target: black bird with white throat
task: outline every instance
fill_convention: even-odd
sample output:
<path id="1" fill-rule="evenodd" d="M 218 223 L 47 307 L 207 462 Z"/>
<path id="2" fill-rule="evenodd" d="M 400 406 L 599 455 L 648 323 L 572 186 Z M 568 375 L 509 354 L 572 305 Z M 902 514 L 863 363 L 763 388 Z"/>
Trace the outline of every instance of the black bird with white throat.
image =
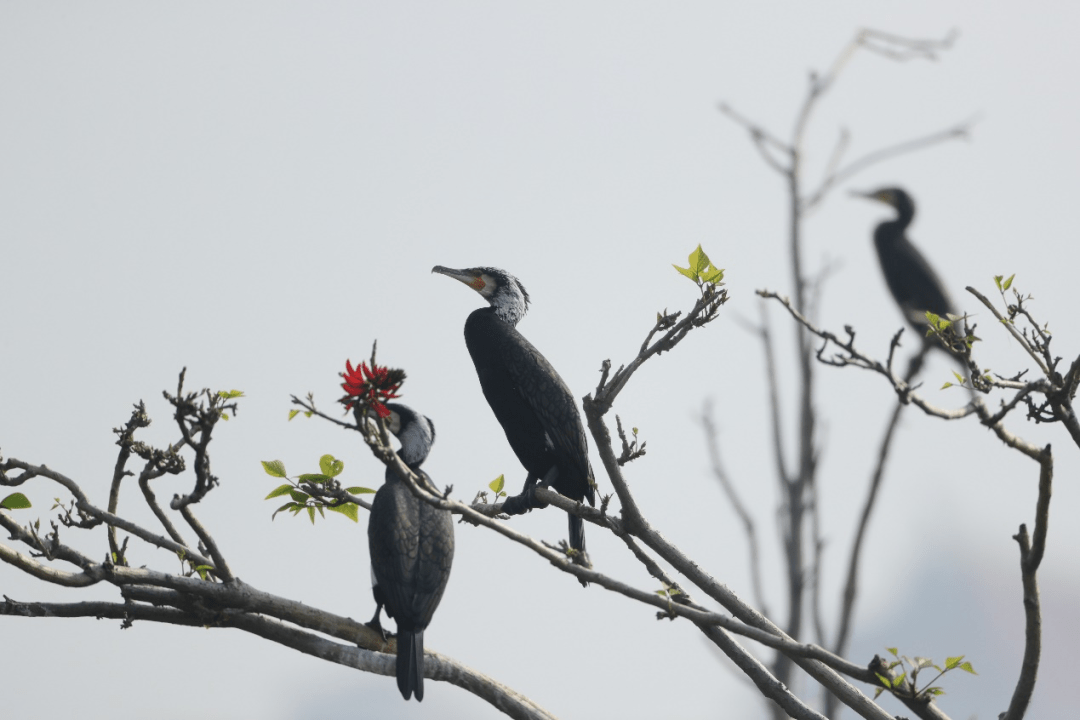
<path id="1" fill-rule="evenodd" d="M 523 493 L 505 500 L 503 510 L 509 514 L 520 514 L 540 505 L 534 495 L 536 482 L 551 486 L 567 498 L 595 505 L 595 484 L 588 456 L 587 436 L 573 396 L 566 384 L 547 360 L 516 328 L 528 309 L 529 296 L 519 279 L 501 269 L 481 267 L 458 270 L 437 266 L 432 271 L 458 280 L 479 293 L 491 306 L 472 311 L 465 324 L 464 335 L 485 397 L 505 433 L 510 446 L 527 472 Z M 569 519 L 569 545 L 578 552 L 575 561 L 588 567 L 582 518 L 570 514 Z"/>
<path id="2" fill-rule="evenodd" d="M 397 651 L 396 674 L 398 689 L 407 701 L 413 693 L 418 701 L 423 700 L 423 635 L 442 597 L 449 578 L 454 551 L 454 531 L 450 512 L 436 508 L 415 496 L 393 469 L 387 467 L 384 483 L 375 495 L 370 512 L 368 531 L 374 597 L 377 604 L 375 615 L 369 625 L 380 630 L 379 616 L 382 607 L 397 624 Z M 429 476 L 419 469 L 429 453 L 435 437 L 434 426 L 430 419 L 401 404 L 388 403 L 388 429 L 402 442 L 398 455 L 433 493 L 435 488 Z"/>
<path id="3" fill-rule="evenodd" d="M 922 253 L 907 238 L 906 231 L 916 214 L 913 199 L 901 188 L 884 188 L 869 193 L 853 192 L 853 195 L 881 202 L 893 208 L 898 215 L 895 219 L 882 222 L 875 228 L 873 238 L 881 268 L 888 287 L 908 323 L 919 333 L 925 346 L 939 345 L 926 335 L 928 325 L 925 312 L 929 311 L 945 319 L 950 315 L 957 315 L 942 282 Z M 967 335 L 961 323 L 953 325 L 960 337 Z"/>

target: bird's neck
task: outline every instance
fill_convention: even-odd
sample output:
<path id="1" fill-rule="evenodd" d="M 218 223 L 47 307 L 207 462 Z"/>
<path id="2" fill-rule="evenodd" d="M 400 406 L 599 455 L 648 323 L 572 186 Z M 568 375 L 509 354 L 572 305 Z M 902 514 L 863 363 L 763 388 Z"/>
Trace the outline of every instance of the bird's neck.
<path id="1" fill-rule="evenodd" d="M 503 292 L 490 299 L 490 303 L 495 315 L 514 328 L 524 316 L 526 312 L 526 307 L 524 301 L 520 296 L 507 292 Z"/>
<path id="2" fill-rule="evenodd" d="M 906 242 L 905 231 L 911 221 L 911 216 L 902 216 L 896 219 L 880 223 L 875 230 L 874 237 L 878 246 L 894 246 L 898 244 Z"/>
<path id="3" fill-rule="evenodd" d="M 887 229 L 897 236 L 901 236 L 911 223 L 914 217 L 914 207 L 908 203 L 902 203 L 896 208 L 897 216 L 895 219 L 881 223 L 879 229 L 889 228 Z"/>

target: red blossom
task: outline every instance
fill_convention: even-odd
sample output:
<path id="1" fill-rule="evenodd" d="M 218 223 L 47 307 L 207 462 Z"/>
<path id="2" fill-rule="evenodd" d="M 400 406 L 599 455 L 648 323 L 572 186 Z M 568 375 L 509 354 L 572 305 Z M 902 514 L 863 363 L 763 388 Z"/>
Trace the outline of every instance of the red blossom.
<path id="1" fill-rule="evenodd" d="M 346 360 L 346 372 L 341 374 L 345 381 L 341 385 L 347 394 L 340 400 L 349 411 L 357 403 L 369 405 L 382 418 L 388 417 L 390 412 L 383 402 L 399 397 L 397 393 L 405 377 L 404 371 L 376 365 L 374 361 L 370 367 L 364 361 L 354 368 L 349 360 Z"/>

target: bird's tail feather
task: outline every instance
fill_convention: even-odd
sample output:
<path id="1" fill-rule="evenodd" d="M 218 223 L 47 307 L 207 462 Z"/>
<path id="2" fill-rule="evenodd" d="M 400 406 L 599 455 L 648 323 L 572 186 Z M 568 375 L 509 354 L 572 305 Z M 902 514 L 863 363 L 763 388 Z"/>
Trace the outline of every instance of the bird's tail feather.
<path id="1" fill-rule="evenodd" d="M 584 526 L 584 522 L 581 518 L 571 514 L 568 516 L 569 520 L 569 527 L 570 547 L 577 551 L 572 558 L 574 563 L 586 568 L 591 568 L 592 566 L 585 548 Z M 589 582 L 579 579 L 583 587 L 588 587 Z"/>
<path id="2" fill-rule="evenodd" d="M 582 519 L 576 515 L 568 514 L 569 522 L 569 528 L 570 546 L 581 553 L 585 553 L 584 523 Z"/>
<path id="3" fill-rule="evenodd" d="M 405 700 L 409 700 L 411 695 L 415 694 L 417 701 L 423 701 L 423 628 L 412 631 L 399 631 L 397 642 L 396 676 L 398 688 Z"/>

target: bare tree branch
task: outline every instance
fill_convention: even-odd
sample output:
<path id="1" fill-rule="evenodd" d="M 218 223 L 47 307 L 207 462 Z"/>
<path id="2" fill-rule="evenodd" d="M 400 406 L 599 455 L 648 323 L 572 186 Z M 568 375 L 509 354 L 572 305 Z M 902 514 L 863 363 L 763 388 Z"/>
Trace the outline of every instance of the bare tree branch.
<path id="1" fill-rule="evenodd" d="M 86 573 L 76 573 L 60 570 L 48 565 L 41 563 L 29 556 L 14 550 L 4 545 L 0 545 L 0 559 L 20 569 L 34 577 L 51 583 L 68 587 L 85 587 L 99 582 L 99 578 L 94 577 Z M 0 524 L 7 528 L 10 521 L 10 517 L 5 510 L 0 510 Z"/>
<path id="2" fill-rule="evenodd" d="M 871 152 L 826 176 L 819 187 L 803 200 L 803 210 L 808 211 L 814 209 L 832 189 L 870 167 L 895 157 L 908 154 L 952 140 L 969 138 L 970 123 L 960 123 L 949 128 L 905 141 Z"/>
<path id="3" fill-rule="evenodd" d="M 1036 508 L 1035 528 L 1033 537 L 1029 538 L 1026 525 L 1022 524 L 1014 538 L 1020 547 L 1023 600 L 1025 611 L 1025 646 L 1021 670 L 1008 710 L 1003 715 L 1003 720 L 1020 720 L 1024 717 L 1034 691 L 1040 659 L 1041 649 L 1042 622 L 1040 604 L 1040 597 L 1036 574 L 1044 553 L 1048 525 L 1053 469 L 1051 446 L 1047 445 L 1038 459 L 1040 466 L 1039 493 Z"/>
<path id="4" fill-rule="evenodd" d="M 888 423 L 880 445 L 877 461 L 872 475 L 867 495 L 851 547 L 837 635 L 833 648 L 836 653 L 842 655 L 846 652 L 848 643 L 858 585 L 858 572 L 864 540 L 882 481 L 890 447 L 901 414 L 905 405 L 898 402 Z M 912 360 L 904 379 L 904 383 L 910 383 L 922 365 L 922 359 L 930 347 L 924 344 L 919 352 Z M 897 336 L 892 347 L 896 346 Z"/>
<path id="5" fill-rule="evenodd" d="M 787 716 L 796 720 L 828 720 L 824 716 L 810 708 L 788 692 L 784 686 L 776 679 L 767 667 L 743 649 L 736 640 L 719 628 L 708 626 L 699 626 L 704 635 L 721 649 L 754 683 L 764 697 L 772 699 Z"/>
<path id="6" fill-rule="evenodd" d="M 587 422 L 608 475 L 623 506 L 623 516 L 627 529 L 697 586 L 746 624 L 766 631 L 787 640 L 791 639 L 769 620 L 743 602 L 723 584 L 718 582 L 653 529 L 641 513 L 626 483 L 613 451 L 610 435 L 602 419 L 603 413 L 589 395 L 583 401 Z M 884 720 L 891 717 L 857 689 L 828 667 L 815 660 L 799 659 L 798 664 L 863 717 Z M 675 606 L 673 612 L 683 614 L 684 608 Z M 740 659 L 736 664 L 740 665 L 745 660 Z"/>
<path id="7" fill-rule="evenodd" d="M 52 480 L 65 487 L 75 498 L 75 507 L 98 522 L 126 531 L 153 545 L 178 553 L 182 553 L 185 557 L 199 564 L 213 566 L 213 562 L 187 546 L 181 545 L 170 538 L 162 537 L 118 516 L 100 509 L 91 504 L 79 486 L 70 478 L 43 465 L 37 466 L 11 458 L 0 464 L 0 486 L 20 484 L 31 477 L 43 477 Z M 10 469 L 23 469 L 24 473 L 12 481 L 8 481 L 4 474 Z"/>
<path id="8" fill-rule="evenodd" d="M 180 608 L 158 607 L 135 602 L 119 603 L 96 602 L 78 603 L 20 603 L 5 597 L 5 602 L 0 604 L 0 615 L 31 617 L 89 617 L 123 619 L 127 624 L 136 619 L 180 625 L 238 629 L 318 658 L 367 672 L 392 677 L 395 673 L 395 660 L 393 655 L 332 641 L 290 626 L 283 622 L 231 608 L 212 608 L 201 606 L 189 596 L 173 592 L 162 593 L 147 589 L 133 588 L 126 596 L 163 604 L 174 604 Z M 426 678 L 456 685 L 487 701 L 509 717 L 521 720 L 553 720 L 554 716 L 517 692 L 437 652 L 426 650 L 424 669 Z"/>
<path id="9" fill-rule="evenodd" d="M 725 104 L 721 105 L 722 112 L 749 132 L 753 143 L 769 167 L 783 176 L 786 184 L 789 219 L 789 246 L 795 311 L 808 314 L 807 295 L 808 282 L 802 259 L 802 222 L 807 209 L 818 203 L 836 183 L 874 162 L 936 142 L 938 138 L 927 138 L 880 151 L 837 171 L 847 140 L 846 132 L 830 158 L 821 188 L 808 199 L 803 192 L 804 142 L 811 118 L 822 98 L 832 87 L 851 58 L 862 48 L 898 62 L 916 58 L 931 59 L 951 45 L 952 37 L 942 41 L 915 40 L 872 30 L 861 30 L 843 49 L 825 76 L 810 75 L 807 90 L 796 116 L 790 141 L 785 142 Z M 814 496 L 817 467 L 817 417 L 814 405 L 814 373 L 811 344 L 806 329 L 796 325 L 795 360 L 799 376 L 798 403 L 798 441 L 795 463 L 780 462 L 781 468 L 789 467 L 793 471 L 781 473 L 782 522 L 788 591 L 788 618 L 784 628 L 795 637 L 801 634 L 806 578 L 804 542 L 806 513 L 815 511 L 808 505 Z M 820 574 L 821 543 L 811 514 L 811 532 L 814 536 L 812 573 Z M 790 663 L 784 655 L 776 658 L 774 670 L 780 682 L 789 683 Z M 778 710 L 774 708 L 774 719 L 782 720 Z M 785 160 L 778 159 L 773 151 L 781 153 Z M 821 630 L 819 613 L 816 626 Z"/>
<path id="10" fill-rule="evenodd" d="M 761 562 L 754 521 L 738 495 L 734 486 L 723 467 L 719 452 L 717 432 L 712 416 L 712 404 L 707 401 L 701 416 L 701 421 L 706 437 L 706 444 L 714 474 L 743 525 L 748 541 L 752 591 L 755 603 L 760 608 L 763 615 L 769 616 L 761 580 Z"/>

